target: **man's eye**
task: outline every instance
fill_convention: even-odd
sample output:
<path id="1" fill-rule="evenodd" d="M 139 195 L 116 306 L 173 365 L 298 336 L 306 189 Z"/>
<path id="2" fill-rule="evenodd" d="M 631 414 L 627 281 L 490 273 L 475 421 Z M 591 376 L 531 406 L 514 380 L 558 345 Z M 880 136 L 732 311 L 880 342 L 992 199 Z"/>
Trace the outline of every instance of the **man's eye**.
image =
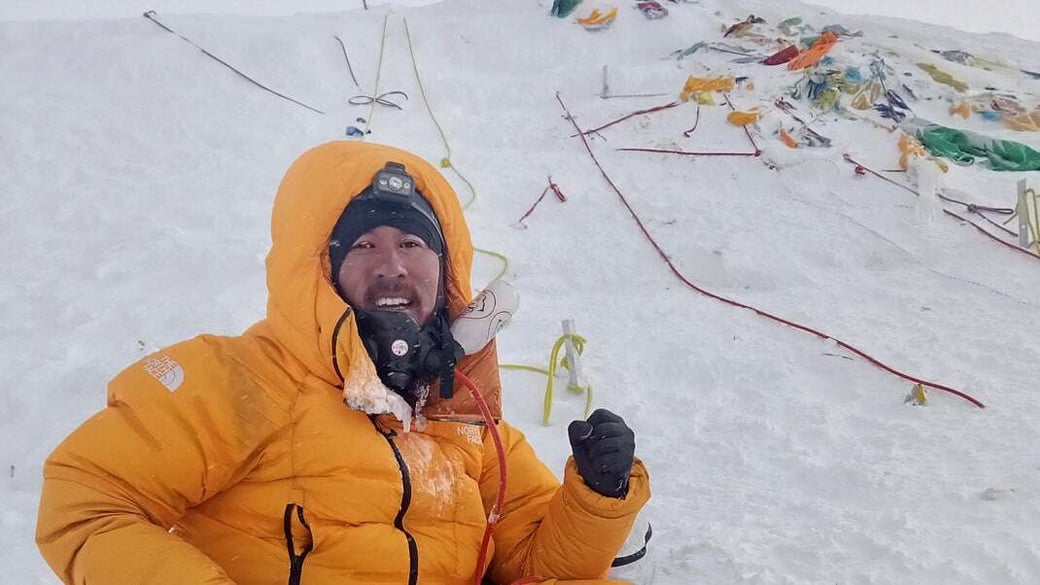
<path id="1" fill-rule="evenodd" d="M 352 247 L 352 249 L 369 249 L 373 247 L 371 243 L 367 241 L 357 241 Z"/>
<path id="2" fill-rule="evenodd" d="M 423 246 L 423 242 L 412 240 L 404 240 L 401 245 L 406 248 L 418 248 Z"/>

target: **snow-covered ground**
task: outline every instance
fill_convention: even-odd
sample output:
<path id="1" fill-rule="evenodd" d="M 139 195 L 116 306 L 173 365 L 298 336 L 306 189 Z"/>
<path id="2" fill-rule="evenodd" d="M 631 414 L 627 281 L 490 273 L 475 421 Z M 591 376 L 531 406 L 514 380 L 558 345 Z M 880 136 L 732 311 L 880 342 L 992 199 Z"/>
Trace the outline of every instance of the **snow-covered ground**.
<path id="1" fill-rule="evenodd" d="M 843 15 L 787 0 L 711 0 L 671 5 L 669 17 L 651 22 L 624 3 L 612 28 L 594 33 L 547 15 L 551 2 L 374 2 L 367 12 L 357 2 L 225 3 L 218 15 L 198 1 L 46 3 L 9 0 L 0 9 L 0 245 L 4 259 L 0 288 L 0 560 L 4 583 L 56 583 L 32 543 L 42 462 L 63 436 L 103 405 L 106 380 L 147 352 L 202 332 L 236 334 L 265 314 L 264 261 L 272 196 L 287 165 L 306 148 L 368 125 L 368 140 L 402 146 L 437 162 L 448 154 L 415 81 L 405 22 L 430 105 L 450 144 L 451 160 L 477 190 L 468 212 L 476 246 L 509 256 L 508 274 L 522 293 L 521 310 L 499 339 L 502 361 L 544 366 L 562 318 L 573 318 L 588 342 L 583 363 L 598 405 L 623 414 L 637 433 L 637 451 L 651 469 L 654 497 L 643 515 L 655 532 L 648 558 L 616 574 L 639 583 L 862 584 L 872 583 L 1033 584 L 1040 582 L 1040 409 L 1036 397 L 1040 344 L 1040 260 L 1003 247 L 950 217 L 936 216 L 913 195 L 871 176 L 856 176 L 844 153 L 879 171 L 897 166 L 897 136 L 869 109 L 857 119 L 818 113 L 788 95 L 800 116 L 833 141 L 831 148 L 788 150 L 772 131 L 794 122 L 772 105 L 800 75 L 762 65 L 732 63 L 732 54 L 703 50 L 681 60 L 666 57 L 699 41 L 722 41 L 720 29 L 753 14 L 767 19 L 763 31 L 794 15 L 814 29 L 837 23 L 863 36 L 843 38 L 832 53 L 837 65 L 865 69 L 876 53 L 919 98 L 910 107 L 926 119 L 1040 147 L 1040 133 L 1017 132 L 975 116 L 966 121 L 948 114 L 952 103 L 993 86 L 1036 108 L 1040 83 L 1019 70 L 1040 71 L 1040 43 L 1003 34 L 977 35 L 905 20 Z M 591 148 L 648 230 L 687 279 L 709 291 L 821 330 L 909 374 L 965 391 L 987 404 L 984 410 L 935 389 L 923 408 L 903 404 L 912 385 L 836 345 L 696 293 L 674 277 L 590 159 L 559 106 L 557 91 L 583 129 L 675 99 L 687 77 L 730 74 L 753 81 L 730 95 L 736 109 L 763 108 L 763 120 L 752 132 L 763 158 L 698 158 L 619 151 L 621 147 L 748 151 L 748 137 L 725 121 L 726 106 L 704 106 L 693 135 L 694 104 L 636 117 L 591 137 Z M 557 471 L 567 457 L 566 422 L 582 413 L 583 397 L 559 391 L 549 427 L 539 422 L 545 379 L 527 372 L 504 372 L 506 413 Z M 970 30 L 999 30 L 1038 40 L 1040 5 L 1003 0 L 989 5 L 927 1 L 890 13 Z M 946 194 L 977 204 L 1011 208 L 1020 178 L 1040 187 L 1040 173 L 999 173 L 975 167 L 954 167 L 942 179 Z M 263 92 L 138 14 L 151 7 L 165 24 L 281 93 L 325 112 L 321 115 Z M 374 93 L 384 20 L 389 13 L 378 91 L 405 91 L 404 110 L 350 106 L 347 97 Z M 913 63 L 932 62 L 971 86 L 962 97 L 932 80 Z M 944 61 L 930 50 L 960 49 L 998 63 L 991 71 Z M 546 197 L 520 228 L 517 222 L 543 190 L 550 174 L 568 200 Z M 475 287 L 499 273 L 498 260 L 478 254 Z M 654 98 L 600 99 L 605 64 L 612 94 L 664 93 Z M 335 35 L 342 37 L 361 88 L 354 86 Z M 471 198 L 466 183 L 449 173 L 462 199 Z M 819 0 L 848 11 L 852 2 Z"/>

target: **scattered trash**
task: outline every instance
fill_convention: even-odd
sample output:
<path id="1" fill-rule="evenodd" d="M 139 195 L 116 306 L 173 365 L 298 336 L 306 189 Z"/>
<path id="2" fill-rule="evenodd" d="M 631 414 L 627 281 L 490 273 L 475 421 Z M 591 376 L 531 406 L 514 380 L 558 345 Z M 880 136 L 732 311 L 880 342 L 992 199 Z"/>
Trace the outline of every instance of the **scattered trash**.
<path id="1" fill-rule="evenodd" d="M 801 147 L 818 148 L 825 148 L 830 147 L 832 143 L 831 139 L 824 136 L 815 131 L 811 128 L 803 124 L 802 126 L 788 130 L 781 128 L 778 132 L 781 141 L 790 148 L 796 149 Z"/>
<path id="2" fill-rule="evenodd" d="M 788 70 L 794 70 L 804 69 L 817 64 L 833 47 L 837 43 L 838 37 L 832 32 L 825 32 L 820 37 L 811 47 L 797 56 L 788 63 Z"/>
<path id="3" fill-rule="evenodd" d="M 871 109 L 875 103 L 879 101 L 884 94 L 885 90 L 882 82 L 875 78 L 862 85 L 851 101 L 852 107 L 859 110 L 864 110 Z"/>
<path id="4" fill-rule="evenodd" d="M 802 19 L 799 17 L 793 17 L 781 21 L 778 25 L 780 32 L 785 36 L 792 37 L 802 33 L 809 29 L 809 27 L 802 24 Z"/>
<path id="5" fill-rule="evenodd" d="M 861 37 L 864 33 L 860 31 L 851 32 L 843 26 L 839 24 L 833 24 L 824 27 L 821 32 L 825 33 L 829 32 L 839 36 L 850 37 Z"/>
<path id="6" fill-rule="evenodd" d="M 928 154 L 923 144 L 911 135 L 903 133 L 898 142 L 898 146 L 900 151 L 899 166 L 901 170 L 905 171 L 909 169 L 910 165 L 910 161 L 914 158 L 925 158 L 934 162 L 944 173 L 948 171 L 949 167 L 942 161 Z"/>
<path id="7" fill-rule="evenodd" d="M 708 46 L 708 43 L 704 41 L 700 41 L 690 46 L 685 49 L 675 51 L 669 55 L 674 57 L 678 60 L 695 53 L 699 50 Z"/>
<path id="8" fill-rule="evenodd" d="M 668 10 L 655 0 L 638 1 L 635 7 L 641 11 L 646 18 L 653 20 L 661 19 L 668 15 Z"/>
<path id="9" fill-rule="evenodd" d="M 1040 131 L 1040 109 L 1031 113 L 1026 113 L 1022 114 L 1005 116 L 1003 119 L 1005 125 L 1010 128 L 1019 131 L 1028 131 L 1035 132 Z"/>
<path id="10" fill-rule="evenodd" d="M 723 76 L 711 78 L 699 78 L 694 76 L 690 76 L 685 83 L 680 95 L 680 100 L 684 102 L 693 100 L 697 103 L 704 105 L 715 105 L 712 92 L 729 92 L 733 90 L 735 86 L 735 78 L 728 76 Z"/>
<path id="11" fill-rule="evenodd" d="M 918 383 L 913 388 L 906 396 L 903 403 L 909 403 L 915 406 L 923 406 L 927 405 L 927 393 L 922 384 Z"/>
<path id="12" fill-rule="evenodd" d="M 972 108 L 968 102 L 959 102 L 959 103 L 949 108 L 949 115 L 960 115 L 964 119 L 968 119 L 972 112 Z"/>
<path id="13" fill-rule="evenodd" d="M 731 26 L 725 29 L 723 37 L 736 36 L 741 36 L 752 29 L 755 24 L 760 24 L 765 23 L 765 20 L 752 14 L 747 17 L 746 19 Z"/>
<path id="14" fill-rule="evenodd" d="M 568 16 L 580 5 L 582 0 L 554 0 L 550 13 L 550 15 L 555 17 L 564 18 Z"/>
<path id="15" fill-rule="evenodd" d="M 598 8 L 594 8 L 588 16 L 576 19 L 576 22 L 585 28 L 585 30 L 594 32 L 606 29 L 613 23 L 616 18 L 618 10 L 616 6 L 611 8 L 608 12 L 604 13 Z"/>
<path id="16" fill-rule="evenodd" d="M 794 139 L 785 129 L 781 128 L 779 131 L 779 135 L 781 139 L 785 145 L 792 149 L 796 149 L 800 148 L 799 144 Z"/>
<path id="17" fill-rule="evenodd" d="M 925 123 L 916 129 L 915 135 L 933 155 L 941 157 L 962 165 L 970 165 L 980 158 L 985 159 L 989 168 L 996 171 L 1040 171 L 1040 153 L 1026 145 L 1014 141 L 995 139 L 967 131 L 950 128 L 935 124 Z"/>
<path id="18" fill-rule="evenodd" d="M 960 92 L 968 90 L 969 86 L 965 83 L 955 78 L 950 74 L 940 69 L 935 65 L 927 63 L 916 63 L 918 67 L 925 71 L 938 83 L 949 86 Z"/>
<path id="19" fill-rule="evenodd" d="M 1005 114 L 1021 114 L 1027 111 L 1022 105 L 1012 98 L 1005 96 L 993 96 L 990 101 L 990 105 L 993 110 Z"/>
<path id="20" fill-rule="evenodd" d="M 355 126 L 347 126 L 345 134 L 348 137 L 361 137 L 365 136 L 366 132 Z M 369 130 L 368 133 L 372 133 Z"/>
<path id="21" fill-rule="evenodd" d="M 961 65 L 972 66 L 975 64 L 975 57 L 969 53 L 961 50 L 946 50 L 942 51 L 933 49 L 932 52 L 939 55 L 948 61 L 956 63 Z"/>
<path id="22" fill-rule="evenodd" d="M 892 119 L 897 122 L 903 121 L 910 110 L 909 106 L 905 102 L 894 90 L 886 90 L 884 94 L 886 103 L 874 105 L 874 110 L 878 112 L 884 118 Z"/>
<path id="23" fill-rule="evenodd" d="M 773 66 L 786 63 L 797 57 L 800 51 L 796 45 L 790 45 L 785 48 L 777 52 L 763 60 L 762 63 L 766 65 Z"/>
<path id="24" fill-rule="evenodd" d="M 761 113 L 757 110 L 752 110 L 750 111 L 732 111 L 727 116 L 727 121 L 732 124 L 740 126 L 746 126 L 755 123 L 760 119 Z"/>
<path id="25" fill-rule="evenodd" d="M 994 501 L 1007 498 L 1015 494 L 1015 488 L 993 488 L 991 487 L 981 492 L 980 497 L 982 500 L 989 501 Z"/>

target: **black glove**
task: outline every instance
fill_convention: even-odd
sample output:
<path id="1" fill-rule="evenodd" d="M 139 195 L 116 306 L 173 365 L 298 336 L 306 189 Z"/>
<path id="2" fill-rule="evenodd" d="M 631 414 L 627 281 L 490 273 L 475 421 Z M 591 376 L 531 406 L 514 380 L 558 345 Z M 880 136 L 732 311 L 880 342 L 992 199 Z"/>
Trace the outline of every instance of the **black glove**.
<path id="1" fill-rule="evenodd" d="M 628 491 L 628 481 L 634 458 L 635 439 L 633 431 L 627 426 L 622 418 L 605 409 L 598 409 L 589 416 L 588 421 L 576 420 L 568 426 L 568 434 L 578 471 L 589 488 L 604 496 L 618 498 L 624 497 Z"/>

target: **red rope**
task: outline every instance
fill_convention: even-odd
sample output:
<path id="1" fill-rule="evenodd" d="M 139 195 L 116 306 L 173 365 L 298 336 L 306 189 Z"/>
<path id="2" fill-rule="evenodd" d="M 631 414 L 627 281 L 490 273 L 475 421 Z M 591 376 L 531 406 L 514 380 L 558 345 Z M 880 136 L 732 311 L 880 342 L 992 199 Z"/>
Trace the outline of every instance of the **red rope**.
<path id="1" fill-rule="evenodd" d="M 746 126 L 742 126 L 743 130 L 754 150 L 748 153 L 732 152 L 683 151 L 677 150 L 645 148 L 637 148 L 633 147 L 616 149 L 620 151 L 633 152 L 644 152 L 670 154 L 674 154 L 688 156 L 715 156 L 724 157 L 728 156 L 741 157 L 760 157 L 762 153 Z M 696 129 L 699 123 L 700 111 L 700 106 L 698 105 L 694 126 L 688 130 L 684 132 L 684 136 L 689 137 Z M 724 99 L 731 110 L 736 111 L 730 100 L 727 94 L 723 94 Z M 585 132 L 582 136 L 586 135 L 590 132 Z"/>
<path id="2" fill-rule="evenodd" d="M 532 214 L 535 209 L 540 203 L 548 192 L 552 191 L 557 198 L 562 202 L 566 202 L 566 197 L 556 183 L 552 181 L 551 176 L 548 177 L 548 185 L 534 203 L 521 218 L 516 222 L 522 224 L 525 219 Z"/>
<path id="3" fill-rule="evenodd" d="M 562 191 L 556 183 L 552 181 L 551 177 L 550 175 L 548 179 L 549 183 L 549 187 L 561 202 L 566 202 L 567 200 L 566 196 L 564 195 Z"/>
<path id="4" fill-rule="evenodd" d="M 944 208 L 944 213 L 970 225 L 983 234 L 995 241 L 1017 252 L 1022 253 L 1036 259 L 1040 259 L 1040 255 L 1035 254 L 1028 250 L 1012 243 L 1010 243 L 998 237 L 974 222 L 956 213 Z M 857 175 L 862 175 L 868 173 L 915 195 L 920 196 L 917 191 L 909 187 L 891 179 L 873 170 L 858 162 L 846 153 L 843 157 L 846 162 L 855 165 L 855 171 Z"/>
<path id="5" fill-rule="evenodd" d="M 659 153 L 672 154 L 691 156 L 718 156 L 723 157 L 727 156 L 744 157 L 757 157 L 761 155 L 760 151 L 746 153 L 728 152 L 708 152 L 686 151 L 648 148 L 640 148 L 630 147 L 628 148 L 619 148 L 618 151 Z"/>
<path id="6" fill-rule="evenodd" d="M 499 463 L 499 487 L 497 496 L 488 517 L 488 522 L 482 540 L 475 573 L 474 585 L 480 585 L 482 580 L 493 527 L 499 520 L 503 511 L 507 480 L 506 456 L 504 447 L 492 414 L 487 404 L 474 381 L 457 368 L 455 374 L 456 379 L 460 380 L 469 390 L 483 417 L 487 428 L 495 445 Z"/>
<path id="7" fill-rule="evenodd" d="M 697 128 L 699 121 L 701 110 L 700 104 L 697 104 L 696 111 L 695 120 L 693 126 L 689 129 L 683 132 L 685 137 L 689 138 L 692 134 Z"/>
<path id="8" fill-rule="evenodd" d="M 633 112 L 627 115 L 590 130 L 584 131 L 583 134 L 592 134 L 626 120 L 632 117 L 643 114 L 651 113 L 678 106 L 681 102 L 671 102 L 667 104 Z"/>
<path id="9" fill-rule="evenodd" d="M 551 187 L 547 186 L 531 207 L 528 209 L 518 221 L 518 223 L 522 223 L 526 218 L 532 214 L 535 209 L 549 191 Z"/>
<path id="10" fill-rule="evenodd" d="M 841 347 L 865 359 L 879 368 L 906 380 L 950 393 L 966 400 L 979 408 L 985 408 L 984 404 L 970 395 L 950 387 L 918 378 L 904 373 L 884 363 L 861 350 L 841 340 L 806 326 L 793 322 L 752 306 L 717 295 L 698 286 L 685 277 L 653 237 L 620 190 L 607 174 L 599 162 L 570 112 L 557 91 L 556 97 L 565 113 L 567 118 L 578 131 L 586 150 L 606 181 L 618 196 L 644 235 L 673 273 L 683 284 L 701 294 L 733 306 L 750 310 L 759 315 L 826 340 L 831 340 Z"/>

